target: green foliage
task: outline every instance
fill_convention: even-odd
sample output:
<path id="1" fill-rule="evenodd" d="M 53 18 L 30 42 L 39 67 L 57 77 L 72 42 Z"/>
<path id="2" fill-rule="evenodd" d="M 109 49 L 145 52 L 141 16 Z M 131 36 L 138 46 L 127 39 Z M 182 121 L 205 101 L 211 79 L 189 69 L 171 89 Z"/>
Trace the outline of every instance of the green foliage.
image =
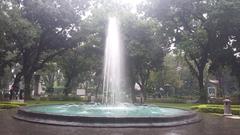
<path id="1" fill-rule="evenodd" d="M 7 109 L 16 108 L 22 106 L 26 106 L 27 104 L 26 103 L 12 102 L 0 102 L 0 109 Z"/>
<path id="2" fill-rule="evenodd" d="M 236 0 L 216 1 L 212 0 L 208 1 L 202 0 L 162 0 L 154 1 L 156 0 L 151 0 L 145 3 L 146 15 L 159 19 L 157 20 L 162 24 L 163 34 L 167 36 L 172 42 L 176 48 L 182 50 L 184 53 L 185 60 L 186 60 L 193 75 L 198 79 L 200 96 L 200 101 L 206 102 L 207 98 L 207 93 L 204 84 L 205 80 L 205 76 L 204 71 L 207 70 L 208 62 L 211 61 L 210 65 L 214 65 L 213 71 L 223 64 L 231 66 L 233 68 L 233 72 L 238 76 L 239 70 L 239 63 L 238 61 L 239 57 L 236 57 L 236 53 L 239 53 L 239 35 L 239 17 L 240 2 Z"/>
<path id="3" fill-rule="evenodd" d="M 34 25 L 28 22 L 27 19 L 23 18 L 21 14 L 21 9 L 20 11 L 19 6 L 15 0 L 7 0 L 5 1 L 1 1 L 0 4 L 0 80 L 2 76 L 4 71 L 4 70 L 7 66 L 9 67 L 14 65 L 15 63 L 20 61 L 21 51 L 20 46 L 25 46 L 27 47 L 34 42 L 38 36 L 38 31 L 34 26 Z"/>
<path id="4" fill-rule="evenodd" d="M 158 22 L 153 19 L 142 18 L 137 16 L 136 14 L 129 13 L 129 8 L 123 5 L 119 6 L 118 10 L 115 9 L 116 3 L 107 1 L 95 1 L 94 6 L 91 10 L 91 14 L 83 20 L 82 26 L 82 30 L 85 35 L 85 42 L 81 43 L 80 50 L 84 50 L 87 54 L 91 54 L 84 57 L 83 61 L 88 61 L 85 63 L 90 63 L 90 73 L 96 73 L 96 76 L 92 76 L 95 82 L 99 82 L 102 69 L 102 64 L 104 53 L 105 36 L 106 36 L 105 32 L 107 27 L 108 17 L 113 15 L 118 17 L 123 40 L 122 42 L 124 46 L 125 51 L 123 55 L 125 55 L 127 60 L 126 63 L 128 63 L 127 71 L 129 74 L 130 81 L 133 86 L 137 82 L 147 89 L 153 89 L 146 85 L 148 80 L 150 71 L 156 71 L 160 69 L 163 63 L 163 59 L 165 52 L 163 49 L 163 45 L 158 37 L 160 35 L 159 26 Z M 81 71 L 79 69 L 76 74 Z M 90 55 L 95 54 L 95 57 Z M 78 62 L 79 65 L 82 62 Z M 65 65 L 72 66 L 67 64 Z M 91 57 L 88 59 L 86 58 Z"/>
<path id="5" fill-rule="evenodd" d="M 204 104 L 202 105 L 192 106 L 191 109 L 197 110 L 201 112 L 210 113 L 217 113 L 222 114 L 224 113 L 224 109 L 223 105 L 214 105 Z M 232 105 L 231 108 L 232 114 L 237 115 L 239 115 L 240 113 L 240 106 L 238 105 Z"/>
<path id="6" fill-rule="evenodd" d="M 26 104 L 27 103 L 15 102 L 0 102 L 0 104 L 10 104 L 14 105 L 25 106 Z"/>
<path id="7" fill-rule="evenodd" d="M 10 109 L 19 107 L 19 105 L 11 104 L 0 104 L 0 109 Z"/>
<path id="8" fill-rule="evenodd" d="M 180 98 L 161 98 L 159 99 L 150 99 L 146 102 L 153 103 L 185 103 L 185 100 Z"/>
<path id="9" fill-rule="evenodd" d="M 102 64 L 100 60 L 98 60 L 102 57 L 100 57 L 96 54 L 93 53 L 97 51 L 93 49 L 95 48 L 90 48 L 83 46 L 82 46 L 66 51 L 63 56 L 61 56 L 56 60 L 57 64 L 64 76 L 65 80 L 65 89 L 64 91 L 65 95 L 68 95 L 72 90 L 77 88 L 79 85 L 79 83 L 83 83 L 90 80 L 95 77 L 91 77 L 95 74 L 94 73 L 98 72 L 99 69 Z"/>
<path id="10" fill-rule="evenodd" d="M 159 85 L 158 83 L 154 83 L 153 78 L 153 74 L 159 72 L 159 70 L 161 70 L 163 63 L 163 59 L 166 53 L 165 46 L 163 45 L 165 45 L 158 36 L 160 32 L 159 29 L 159 24 L 153 19 L 149 19 L 138 17 L 133 17 L 127 18 L 122 21 L 123 25 L 123 30 L 122 30 L 125 36 L 124 41 L 126 45 L 127 55 L 129 67 L 128 69 L 129 71 L 129 75 L 131 79 L 133 85 L 136 83 L 140 86 L 143 94 L 146 99 L 146 93 L 152 91 L 158 87 Z"/>
<path id="11" fill-rule="evenodd" d="M 58 0 L 54 1 L 38 0 L 5 0 L 0 2 L 0 83 L 8 79 L 3 79 L 4 73 L 9 72 L 8 77 L 11 69 L 17 62 L 20 67 L 14 82 L 20 81 L 22 76 L 24 77 L 26 94 L 25 97 L 29 99 L 30 93 L 30 85 L 33 74 L 46 66 L 42 73 L 47 89 L 52 89 L 56 83 L 54 81 L 57 77 L 56 70 L 60 69 L 64 76 L 66 83 L 66 90 L 74 89 L 80 83 L 93 81 L 95 85 L 101 86 L 101 77 L 103 56 L 105 40 L 105 33 L 109 16 L 117 16 L 120 21 L 123 43 L 125 46 L 125 54 L 127 59 L 130 82 L 133 89 L 136 82 L 142 89 L 144 93 L 152 92 L 167 83 L 172 85 L 179 89 L 185 87 L 185 81 L 194 80 L 191 76 L 195 76 L 199 83 L 199 93 L 201 98 L 206 101 L 206 90 L 203 85 L 206 84 L 206 71 L 210 65 L 210 71 L 216 75 L 223 66 L 227 66 L 240 82 L 240 70 L 239 57 L 235 56 L 240 53 L 239 40 L 240 42 L 240 35 L 239 31 L 240 25 L 240 2 L 237 0 L 226 0 L 222 1 L 210 0 L 151 0 L 144 2 L 147 5 L 137 14 L 130 13 L 130 7 L 119 2 L 104 0 L 84 0 Z M 176 57 L 176 59 L 168 55 L 164 60 L 164 58 L 170 47 Z M 174 70 L 180 66 L 184 67 L 180 73 Z M 52 61 L 58 54 L 62 56 Z M 178 58 L 178 52 L 180 52 L 180 61 Z M 171 45 L 176 48 L 172 50 Z M 186 69 L 187 64 L 190 70 Z M 182 62 L 183 57 L 186 62 Z M 196 90 L 195 84 L 193 89 Z"/>
<path id="12" fill-rule="evenodd" d="M 43 80 L 44 84 L 46 88 L 46 92 L 51 94 L 54 90 L 55 87 L 58 87 L 62 85 L 63 86 L 61 81 L 63 78 L 62 74 L 61 74 L 60 70 L 57 66 L 57 63 L 55 62 L 48 62 L 50 63 L 46 63 L 45 67 L 37 73 L 40 74 Z"/>
<path id="13" fill-rule="evenodd" d="M 20 71 L 18 72 L 13 85 L 17 85 L 21 79 L 22 75 L 24 78 L 25 88 L 24 97 L 29 100 L 31 91 L 30 85 L 34 72 L 35 72 L 44 67 L 44 65 L 58 55 L 65 51 L 66 49 L 71 48 L 77 44 L 82 38 L 76 37 L 76 33 L 79 32 L 79 25 L 84 11 L 88 6 L 88 1 L 84 0 L 74 1 L 63 0 L 59 1 L 29 0 L 20 1 L 16 0 L 7 0 L 0 3 L 0 23 L 7 24 L 2 26 L 6 26 L 7 30 L 0 28 L 4 32 L 1 32 L 0 39 L 4 39 L 4 42 L 7 41 L 7 46 L 8 48 L 0 46 L 2 50 L 8 50 L 6 51 L 0 52 L 4 57 L 0 56 L 0 61 L 4 63 L 0 63 L 0 73 L 13 59 L 8 60 L 9 52 L 14 54 L 14 62 L 20 64 Z M 14 48 L 11 48 L 10 44 L 14 45 Z"/>
<path id="14" fill-rule="evenodd" d="M 83 101 L 83 99 L 81 97 L 77 96 L 67 96 L 61 95 L 63 96 L 58 95 L 56 96 L 42 97 L 41 96 L 40 101 Z"/>

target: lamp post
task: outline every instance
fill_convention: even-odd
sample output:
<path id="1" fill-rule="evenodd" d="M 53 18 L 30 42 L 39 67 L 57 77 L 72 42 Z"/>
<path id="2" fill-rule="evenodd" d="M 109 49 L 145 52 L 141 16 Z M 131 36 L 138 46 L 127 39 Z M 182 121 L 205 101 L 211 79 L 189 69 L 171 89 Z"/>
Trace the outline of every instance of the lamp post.
<path id="1" fill-rule="evenodd" d="M 232 115 L 231 108 L 231 102 L 233 102 L 229 99 L 227 97 L 224 101 L 223 99 L 224 105 L 224 116 L 231 116 Z"/>

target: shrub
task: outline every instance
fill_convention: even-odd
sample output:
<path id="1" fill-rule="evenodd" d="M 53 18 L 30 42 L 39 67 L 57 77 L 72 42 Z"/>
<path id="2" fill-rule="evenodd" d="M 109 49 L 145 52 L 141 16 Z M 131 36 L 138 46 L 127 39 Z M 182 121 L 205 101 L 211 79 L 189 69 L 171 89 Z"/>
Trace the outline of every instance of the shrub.
<path id="1" fill-rule="evenodd" d="M 185 100 L 184 99 L 176 98 L 161 98 L 157 99 L 148 99 L 148 102 L 153 103 L 185 103 Z"/>
<path id="2" fill-rule="evenodd" d="M 0 104 L 0 109 L 8 109 L 15 108 L 19 107 L 19 105 L 13 104 Z"/>
<path id="3" fill-rule="evenodd" d="M 28 105 L 26 103 L 16 102 L 0 102 L 0 104 L 7 104 L 7 105 L 11 104 L 12 105 L 24 106 Z"/>
<path id="4" fill-rule="evenodd" d="M 201 112 L 210 113 L 217 113 L 222 114 L 224 113 L 224 109 L 223 105 L 210 105 L 204 104 L 202 105 L 192 106 L 191 109 L 197 110 Z M 237 115 L 239 115 L 240 113 L 240 109 L 239 105 L 233 105 L 232 107 L 231 105 L 232 114 Z"/>
<path id="5" fill-rule="evenodd" d="M 67 97 L 63 95 L 59 95 L 61 96 L 56 96 L 42 97 L 39 99 L 42 101 L 82 101 L 83 99 L 81 97 L 77 96 L 69 96 Z"/>
<path id="6" fill-rule="evenodd" d="M 0 102 L 0 109 L 7 109 L 16 108 L 22 106 L 26 106 L 27 104 L 26 103 L 12 102 Z"/>
<path id="7" fill-rule="evenodd" d="M 49 101 L 49 98 L 47 97 L 40 97 L 40 101 Z"/>
<path id="8" fill-rule="evenodd" d="M 223 114 L 224 111 L 223 108 L 209 107 L 202 107 L 198 109 L 199 111 L 207 113 L 218 113 Z"/>

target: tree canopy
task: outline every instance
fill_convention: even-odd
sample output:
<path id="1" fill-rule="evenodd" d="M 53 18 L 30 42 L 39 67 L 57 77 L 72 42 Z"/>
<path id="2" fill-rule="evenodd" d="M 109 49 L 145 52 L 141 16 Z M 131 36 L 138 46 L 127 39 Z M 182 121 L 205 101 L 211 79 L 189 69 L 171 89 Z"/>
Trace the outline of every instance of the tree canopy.
<path id="1" fill-rule="evenodd" d="M 0 2 L 0 81 L 1 83 L 7 70 L 8 71 L 15 70 L 10 74 L 14 74 L 13 87 L 18 86 L 20 81 L 24 80 L 25 100 L 31 99 L 31 82 L 34 74 L 38 74 L 40 69 L 49 88 L 53 88 L 55 74 L 50 73 L 57 70 L 63 74 L 65 90 L 64 91 L 67 96 L 72 90 L 77 88 L 79 83 L 94 82 L 97 94 L 101 88 L 106 30 L 109 16 L 115 16 L 119 19 L 121 30 L 121 36 L 124 47 L 124 56 L 126 57 L 127 71 L 132 98 L 134 99 L 135 95 L 135 85 L 138 84 L 145 99 L 148 94 L 162 87 L 166 84 L 172 84 L 175 88 L 180 89 L 194 76 L 198 82 L 199 92 L 199 102 L 207 102 L 207 91 L 206 87 L 209 73 L 219 79 L 224 76 L 223 72 L 227 69 L 235 76 L 240 84 L 240 47 L 239 43 L 240 39 L 240 2 L 236 0 L 151 0 L 143 2 L 138 8 L 138 13 L 130 12 L 132 7 L 119 1 L 99 0 L 53 0 L 49 1 L 43 0 L 5 0 Z M 191 75 L 181 76 L 179 69 L 183 72 L 191 71 Z"/>

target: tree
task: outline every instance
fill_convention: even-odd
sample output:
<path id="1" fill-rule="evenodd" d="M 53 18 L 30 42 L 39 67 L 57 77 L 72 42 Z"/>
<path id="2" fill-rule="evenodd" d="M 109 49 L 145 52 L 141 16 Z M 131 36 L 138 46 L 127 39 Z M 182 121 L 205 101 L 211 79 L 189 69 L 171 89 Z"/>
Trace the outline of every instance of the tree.
<path id="1" fill-rule="evenodd" d="M 150 74 L 153 71 L 158 71 L 161 69 L 163 62 L 163 57 L 164 57 L 166 53 L 164 49 L 163 42 L 156 36 L 160 34 L 159 33 L 158 29 L 159 25 L 154 20 L 150 19 L 143 18 L 139 18 L 135 16 L 134 16 L 129 17 L 128 15 L 129 19 L 123 19 L 123 32 L 125 36 L 124 39 L 125 39 L 124 43 L 126 44 L 128 59 L 130 77 L 132 81 L 131 85 L 133 90 L 136 82 L 140 87 L 142 92 L 145 99 L 147 98 L 147 93 L 148 85 Z"/>
<path id="2" fill-rule="evenodd" d="M 182 1 L 174 0 L 169 1 L 165 0 L 161 0 L 159 1 L 154 1 L 150 2 L 149 14 L 157 18 L 165 29 L 164 34 L 168 35 L 170 40 L 172 40 L 176 47 L 184 51 L 186 61 L 188 65 L 194 76 L 198 79 L 200 95 L 199 102 L 207 102 L 207 93 L 204 87 L 204 71 L 207 70 L 206 66 L 210 59 L 210 54 L 218 45 L 218 41 L 219 39 L 218 34 L 218 30 L 222 27 L 216 27 L 216 23 L 217 23 L 225 18 L 216 18 L 217 10 L 218 9 L 217 5 L 222 2 L 217 1 L 193 0 L 180 0 Z M 156 7 L 163 5 L 165 6 L 162 8 Z"/>
<path id="3" fill-rule="evenodd" d="M 40 69 L 43 68 L 44 64 L 49 61 L 56 56 L 64 52 L 66 49 L 71 48 L 76 45 L 80 38 L 74 40 L 74 33 L 79 30 L 78 25 L 84 10 L 87 6 L 87 1 L 70 1 L 64 0 L 60 1 L 54 0 L 55 1 L 31 0 L 25 0 L 19 2 L 19 8 L 21 9 L 21 13 L 22 17 L 27 21 L 23 23 L 29 24 L 33 28 L 26 32 L 33 34 L 32 29 L 37 31 L 36 36 L 33 41 L 27 44 L 19 44 L 18 49 L 21 54 L 19 63 L 22 65 L 22 70 L 18 73 L 23 76 L 24 80 L 25 92 L 24 91 L 25 100 L 29 100 L 31 96 L 31 90 L 30 85 L 33 74 Z"/>
<path id="4" fill-rule="evenodd" d="M 240 2 L 236 0 L 227 0 L 225 1 L 220 1 L 215 3 L 215 10 L 216 11 L 211 14 L 209 14 L 209 18 L 212 23 L 213 23 L 212 28 L 213 26 L 216 31 L 216 39 L 213 41 L 217 44 L 212 50 L 210 56 L 211 62 L 210 71 L 215 74 L 224 74 L 222 73 L 216 73 L 227 67 L 231 69 L 232 73 L 231 74 L 237 78 L 240 85 L 239 71 L 240 67 L 239 59 L 240 49 L 240 32 L 239 34 L 240 26 L 240 17 L 239 13 L 240 9 Z"/>
<path id="5" fill-rule="evenodd" d="M 207 97 L 206 90 L 204 87 L 204 74 L 203 76 L 204 71 L 208 62 L 211 62 L 212 67 L 218 67 L 221 65 L 227 65 L 232 67 L 232 70 L 237 76 L 239 67 L 239 63 L 236 56 L 239 52 L 239 13 L 239 9 L 240 5 L 239 1 L 235 0 L 223 0 L 225 1 L 205 0 L 160 0 L 158 1 L 153 1 L 149 2 L 148 6 L 149 6 L 147 13 L 149 15 L 158 18 L 163 27 L 165 27 L 166 33 L 162 32 L 168 35 L 175 45 L 177 47 L 183 50 L 185 54 L 185 58 L 192 72 L 196 77 L 198 79 L 200 92 L 200 102 L 206 102 Z"/>
<path id="6" fill-rule="evenodd" d="M 65 96 L 69 96 L 68 95 L 74 88 L 78 87 L 79 83 L 93 79 L 90 77 L 91 78 L 87 77 L 92 75 L 90 74 L 95 74 L 97 69 L 95 65 L 98 63 L 98 56 L 97 58 L 94 54 L 94 50 L 93 50 L 88 47 L 81 47 L 74 48 L 65 52 L 63 56 L 58 57 L 57 61 L 56 61 L 62 72 L 63 72 L 65 81 L 64 92 Z"/>
<path id="7" fill-rule="evenodd" d="M 23 44 L 27 46 L 28 45 L 32 43 L 37 36 L 37 32 L 34 28 L 26 19 L 22 18 L 19 6 L 16 1 L 12 1 L 8 0 L 10 1 L 1 1 L 0 4 L 0 24 L 1 22 L 0 31 L 0 80 L 4 73 L 4 69 L 7 67 L 10 67 L 14 65 L 20 60 L 19 58 L 21 55 L 21 53 L 17 48 Z M 19 80 L 20 82 L 20 74 L 18 74 L 15 80 L 17 80 L 14 84 L 15 86 Z"/>
<path id="8" fill-rule="evenodd" d="M 49 62 L 45 64 L 44 68 L 39 71 L 38 72 L 39 75 L 41 76 L 44 83 L 46 87 L 46 92 L 48 93 L 52 93 L 54 89 L 54 86 L 58 80 L 59 83 L 59 79 L 63 79 L 61 77 L 60 70 L 57 66 L 57 63 L 53 61 L 54 62 Z"/>

